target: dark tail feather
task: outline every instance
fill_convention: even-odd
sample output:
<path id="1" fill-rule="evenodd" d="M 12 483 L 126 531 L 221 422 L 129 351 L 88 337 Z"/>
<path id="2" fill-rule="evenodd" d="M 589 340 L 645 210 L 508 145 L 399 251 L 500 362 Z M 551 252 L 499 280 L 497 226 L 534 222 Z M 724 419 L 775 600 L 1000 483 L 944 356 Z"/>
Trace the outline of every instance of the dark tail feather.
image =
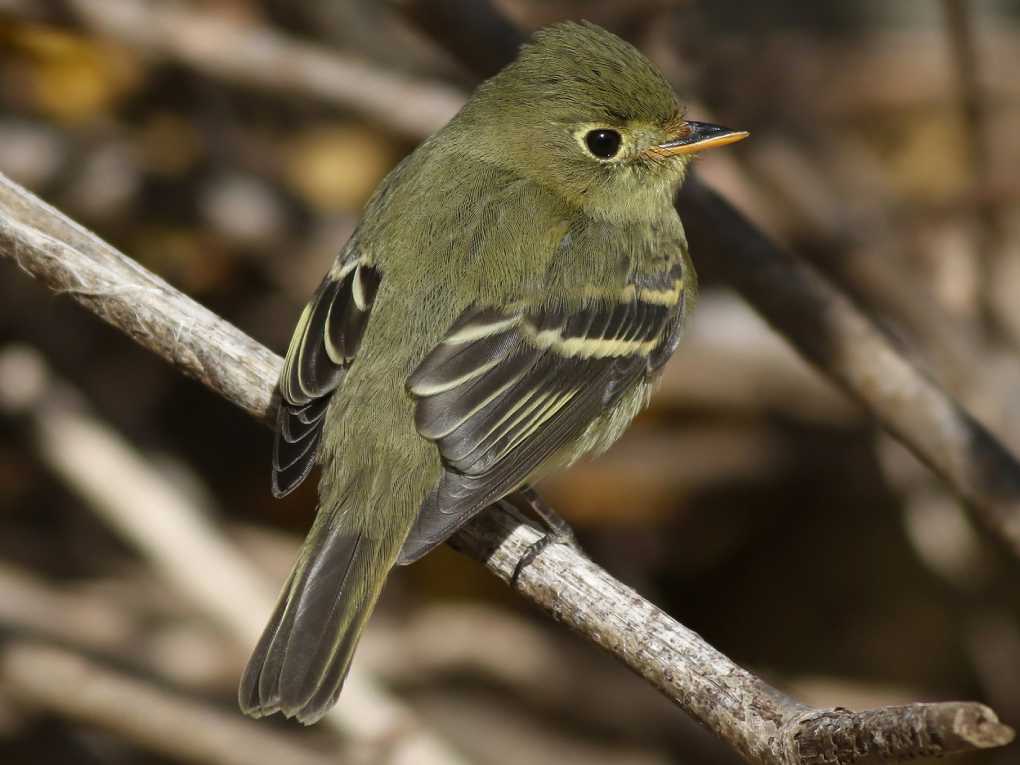
<path id="1" fill-rule="evenodd" d="M 380 592 L 391 562 L 381 560 L 377 543 L 361 534 L 342 535 L 324 523 L 312 531 L 304 552 L 292 571 L 278 604 L 244 672 L 239 693 L 240 707 L 245 714 L 259 717 L 279 711 L 306 724 L 317 722 L 337 700 L 362 630 Z"/>

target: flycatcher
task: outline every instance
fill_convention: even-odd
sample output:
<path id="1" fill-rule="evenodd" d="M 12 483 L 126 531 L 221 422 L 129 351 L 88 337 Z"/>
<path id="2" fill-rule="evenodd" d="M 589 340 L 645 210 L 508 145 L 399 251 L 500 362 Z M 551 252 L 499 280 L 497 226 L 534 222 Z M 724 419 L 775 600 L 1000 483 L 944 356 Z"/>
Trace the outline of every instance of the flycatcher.
<path id="1" fill-rule="evenodd" d="M 608 449 L 647 402 L 652 383 L 677 346 L 697 285 L 673 197 L 695 152 L 743 139 L 747 133 L 688 120 L 663 75 L 632 45 L 590 23 L 562 23 L 537 32 L 514 62 L 480 86 L 456 117 L 408 156 L 382 181 L 357 227 L 301 315 L 288 350 L 279 388 L 282 397 L 273 460 L 273 491 L 280 497 L 295 489 L 317 462 L 322 466 L 317 517 L 240 685 L 240 706 L 253 717 L 280 711 L 305 723 L 316 722 L 337 700 L 357 642 L 391 568 L 420 559 L 485 507 L 580 457 Z"/>

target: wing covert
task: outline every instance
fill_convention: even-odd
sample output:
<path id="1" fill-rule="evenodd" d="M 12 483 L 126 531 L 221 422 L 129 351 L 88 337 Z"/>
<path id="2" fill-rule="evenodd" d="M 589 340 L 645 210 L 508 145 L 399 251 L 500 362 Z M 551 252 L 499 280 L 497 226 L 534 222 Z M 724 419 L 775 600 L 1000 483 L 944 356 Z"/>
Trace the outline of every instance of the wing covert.
<path id="1" fill-rule="evenodd" d="M 629 285 L 620 292 L 593 298 L 572 307 L 559 305 L 513 310 L 474 308 L 466 311 L 408 378 L 407 388 L 415 400 L 415 424 L 420 434 L 437 445 L 444 467 L 441 481 L 425 501 L 399 560 L 406 564 L 421 557 L 484 507 L 517 488 L 546 460 L 577 436 L 637 382 L 650 373 L 653 360 L 682 310 L 682 282 L 678 273 L 667 289 Z"/>

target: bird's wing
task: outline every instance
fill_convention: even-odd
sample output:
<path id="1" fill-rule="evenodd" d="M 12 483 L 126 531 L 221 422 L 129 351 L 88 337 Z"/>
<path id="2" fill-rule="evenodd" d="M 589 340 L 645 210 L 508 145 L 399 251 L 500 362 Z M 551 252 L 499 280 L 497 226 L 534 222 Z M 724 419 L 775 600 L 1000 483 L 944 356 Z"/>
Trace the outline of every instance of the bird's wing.
<path id="1" fill-rule="evenodd" d="M 481 509 L 517 488 L 548 458 L 579 435 L 636 382 L 655 371 L 663 344 L 669 342 L 678 316 L 682 314 L 683 288 L 678 268 L 662 275 L 670 280 L 668 288 L 629 285 L 613 298 L 593 300 L 573 308 L 550 306 L 512 310 L 477 308 L 466 311 L 408 379 L 407 386 L 415 401 L 415 421 L 418 433 L 438 446 L 444 467 L 441 479 L 425 501 L 400 557 L 400 564 L 412 563 L 444 540 Z"/>
<path id="2" fill-rule="evenodd" d="M 273 455 L 272 489 L 275 496 L 282 497 L 294 490 L 304 479 L 314 465 L 328 403 L 358 350 L 381 279 L 380 271 L 364 261 L 352 257 L 326 277 L 302 312 L 290 343 L 279 383 L 281 397 Z"/>

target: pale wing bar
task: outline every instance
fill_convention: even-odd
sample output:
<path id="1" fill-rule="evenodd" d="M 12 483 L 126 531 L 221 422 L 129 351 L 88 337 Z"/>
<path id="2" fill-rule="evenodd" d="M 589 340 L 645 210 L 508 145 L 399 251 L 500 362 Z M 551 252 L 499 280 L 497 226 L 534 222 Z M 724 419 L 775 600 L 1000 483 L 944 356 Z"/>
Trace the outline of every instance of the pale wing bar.
<path id="1" fill-rule="evenodd" d="M 649 356 L 657 349 L 680 303 L 648 302 L 633 288 L 620 300 L 597 300 L 579 308 L 551 307 L 536 311 L 512 313 L 489 308 L 469 310 L 452 326 L 445 340 L 425 358 L 408 380 L 408 390 L 416 399 L 415 422 L 420 434 L 437 444 L 445 469 L 441 481 L 425 502 L 399 561 L 404 564 L 421 557 L 482 508 L 518 487 L 544 461 L 588 426 L 625 391 L 649 371 Z"/>
<path id="2" fill-rule="evenodd" d="M 294 490 L 306 477 L 314 465 L 325 415 L 331 395 L 342 380 L 359 347 L 381 279 L 378 269 L 353 259 L 338 272 L 325 278 L 302 313 L 292 338 L 279 384 L 282 400 L 279 408 L 273 458 L 272 489 L 275 496 L 282 497 Z"/>

